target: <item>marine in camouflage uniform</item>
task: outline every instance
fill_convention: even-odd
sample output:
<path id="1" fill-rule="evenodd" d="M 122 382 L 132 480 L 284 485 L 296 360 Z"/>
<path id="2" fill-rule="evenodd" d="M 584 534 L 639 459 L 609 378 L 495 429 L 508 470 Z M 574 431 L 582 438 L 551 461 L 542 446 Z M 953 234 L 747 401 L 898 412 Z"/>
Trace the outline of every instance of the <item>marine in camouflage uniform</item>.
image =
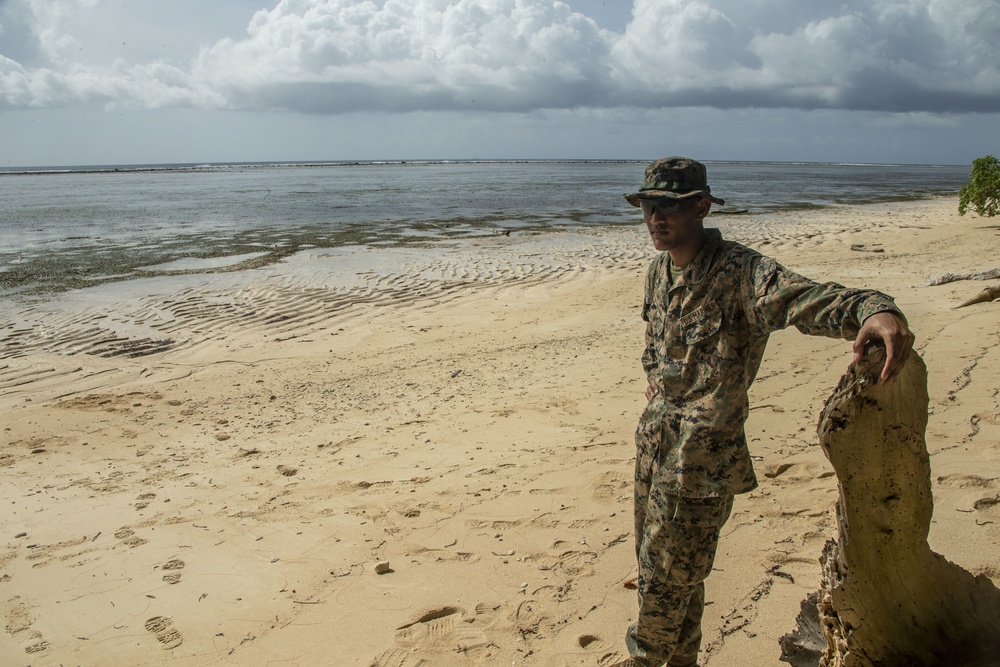
<path id="1" fill-rule="evenodd" d="M 723 239 L 718 230 L 702 228 L 711 203 L 725 203 L 710 194 L 704 165 L 688 158 L 667 158 L 648 165 L 643 188 L 625 198 L 642 209 L 655 246 L 661 250 L 647 272 L 642 316 L 646 323 L 646 347 L 641 359 L 649 382 L 649 402 L 640 419 L 636 437 L 635 518 L 639 613 L 626 638 L 631 659 L 624 664 L 684 667 L 695 665 L 700 647 L 705 580 L 711 572 L 720 532 L 731 512 L 735 495 L 753 490 L 757 485 L 744 430 L 749 408 L 747 391 L 756 376 L 770 332 L 794 325 L 803 333 L 855 340 L 855 353 L 867 340 L 882 338 L 897 367 L 888 362 L 882 378 L 889 379 L 901 368 L 913 339 L 891 297 L 871 290 L 849 289 L 835 283 L 817 284 L 751 249 Z M 877 313 L 892 314 L 890 323 L 884 314 L 863 329 L 863 323 Z M 674 260 L 687 254 L 681 267 Z"/>

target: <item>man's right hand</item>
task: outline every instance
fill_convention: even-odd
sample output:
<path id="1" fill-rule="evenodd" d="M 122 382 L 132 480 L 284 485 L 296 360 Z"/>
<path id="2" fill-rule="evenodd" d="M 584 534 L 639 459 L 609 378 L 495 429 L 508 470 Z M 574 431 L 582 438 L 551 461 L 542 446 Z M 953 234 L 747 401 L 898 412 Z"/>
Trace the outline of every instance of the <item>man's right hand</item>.
<path id="1" fill-rule="evenodd" d="M 901 371 L 906 362 L 914 343 L 915 336 L 908 328 L 907 323 L 902 314 L 891 311 L 882 311 L 869 317 L 864 321 L 853 345 L 855 363 L 860 360 L 863 354 L 865 345 L 869 340 L 882 340 L 886 349 L 886 361 L 879 380 L 880 384 L 891 382 Z"/>
<path id="2" fill-rule="evenodd" d="M 652 400 L 659 392 L 659 388 L 654 385 L 655 384 L 650 383 L 647 388 L 646 393 L 645 391 L 645 396 L 648 401 Z"/>

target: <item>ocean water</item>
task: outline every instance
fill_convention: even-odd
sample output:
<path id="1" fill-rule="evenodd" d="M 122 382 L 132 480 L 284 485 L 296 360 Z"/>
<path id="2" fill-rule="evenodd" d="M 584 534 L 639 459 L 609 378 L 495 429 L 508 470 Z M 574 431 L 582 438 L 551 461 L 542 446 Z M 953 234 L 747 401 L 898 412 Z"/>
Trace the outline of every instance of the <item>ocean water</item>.
<path id="1" fill-rule="evenodd" d="M 217 165 L 183 165 L 0 172 L 0 296 L 15 297 L 60 292 L 104 283 L 222 267 L 249 268 L 273 262 L 305 248 L 408 247 L 455 244 L 482 236 L 551 233 L 579 228 L 638 224 L 640 216 L 621 197 L 641 184 L 645 162 L 429 162 Z M 727 216 L 728 224 L 752 227 L 761 214 L 785 213 L 784 224 L 795 224 L 794 211 L 846 204 L 899 201 L 954 194 L 968 179 L 969 167 L 758 163 L 708 163 L 712 191 L 727 202 L 712 214 Z"/>

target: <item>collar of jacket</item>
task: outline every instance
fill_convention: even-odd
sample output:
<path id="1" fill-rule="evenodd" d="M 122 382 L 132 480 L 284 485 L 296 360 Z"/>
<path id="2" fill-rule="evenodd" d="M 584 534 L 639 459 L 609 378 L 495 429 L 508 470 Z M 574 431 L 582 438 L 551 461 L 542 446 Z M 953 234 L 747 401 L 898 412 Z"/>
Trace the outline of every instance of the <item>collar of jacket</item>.
<path id="1" fill-rule="evenodd" d="M 696 257 L 684 268 L 683 276 L 685 284 L 698 284 L 706 278 L 712 266 L 718 248 L 723 240 L 720 230 L 713 228 L 705 228 L 706 241 Z"/>

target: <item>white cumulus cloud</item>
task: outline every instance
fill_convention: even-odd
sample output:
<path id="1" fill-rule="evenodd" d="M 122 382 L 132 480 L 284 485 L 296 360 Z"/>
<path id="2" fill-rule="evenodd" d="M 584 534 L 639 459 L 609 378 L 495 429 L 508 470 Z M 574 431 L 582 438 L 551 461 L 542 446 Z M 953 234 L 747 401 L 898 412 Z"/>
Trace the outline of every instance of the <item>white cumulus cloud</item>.
<path id="1" fill-rule="evenodd" d="M 0 108 L 67 107 L 284 109 L 319 114 L 455 110 L 514 111 L 619 107 L 820 108 L 907 112 L 1000 112 L 1000 5 L 994 0 L 845 0 L 835 3 L 799 0 L 636 0 L 621 7 L 632 16 L 623 32 L 609 31 L 560 0 L 283 0 L 243 17 L 244 32 L 192 43 L 168 2 L 127 15 L 111 0 L 8 0 L 0 13 L 4 36 L 25 30 L 30 37 L 0 44 Z M 216 0 L 235 9 L 247 3 Z"/>
<path id="2" fill-rule="evenodd" d="M 382 3 L 341 0 L 282 0 L 273 10 L 256 12 L 244 40 L 224 40 L 198 54 L 194 73 L 226 93 L 234 105 L 276 107 L 324 113 L 369 109 L 400 111 L 475 108 L 489 110 L 514 110 L 586 104 L 607 85 L 606 64 L 610 37 L 593 22 L 562 3 L 539 0 L 386 0 Z"/>

